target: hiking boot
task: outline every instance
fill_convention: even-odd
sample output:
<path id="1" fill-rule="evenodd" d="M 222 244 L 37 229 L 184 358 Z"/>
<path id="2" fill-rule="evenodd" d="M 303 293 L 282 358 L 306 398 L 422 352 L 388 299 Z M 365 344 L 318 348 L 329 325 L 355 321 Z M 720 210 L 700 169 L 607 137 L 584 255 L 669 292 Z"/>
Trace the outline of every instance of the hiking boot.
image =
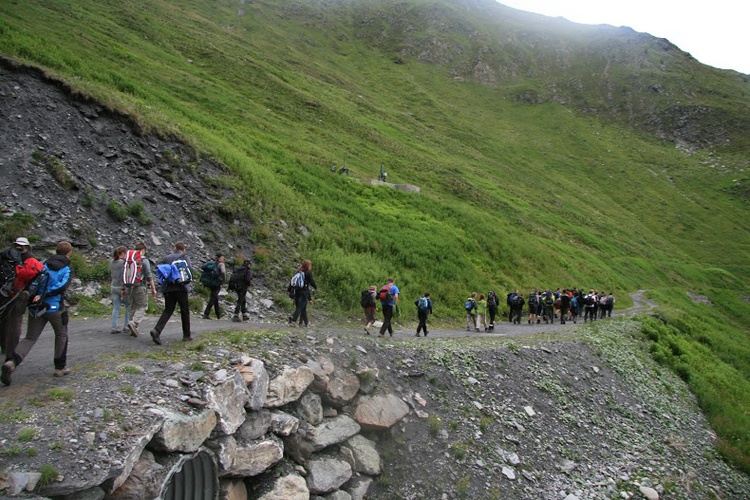
<path id="1" fill-rule="evenodd" d="M 162 345 L 162 343 L 160 339 L 160 334 L 154 330 L 153 329 L 150 333 L 151 336 L 154 343 L 158 345 Z"/>
<path id="2" fill-rule="evenodd" d="M 121 333 L 121 330 L 117 329 L 111 329 L 110 334 L 117 334 Z"/>
<path id="3" fill-rule="evenodd" d="M 416 337 L 420 337 L 420 335 L 418 331 L 415 335 Z"/>
<path id="4" fill-rule="evenodd" d="M 53 373 L 54 378 L 55 377 L 62 377 L 68 375 L 71 371 L 71 369 L 66 367 L 66 368 L 59 369 L 55 369 Z"/>
<path id="5" fill-rule="evenodd" d="M 184 342 L 190 342 L 194 339 L 190 336 L 185 336 L 187 337 L 183 337 L 182 340 Z"/>
<path id="6" fill-rule="evenodd" d="M 132 321 L 127 323 L 127 328 L 130 332 L 131 337 L 138 337 L 139 333 L 137 328 L 135 324 Z"/>
<path id="7" fill-rule="evenodd" d="M 423 331 L 425 338 L 428 334 L 428 333 L 425 329 L 424 332 Z"/>
<path id="8" fill-rule="evenodd" d="M 250 318 L 249 314 L 245 313 L 243 313 L 242 317 L 243 321 L 246 321 L 250 319 Z"/>
<path id="9" fill-rule="evenodd" d="M 16 366 L 11 359 L 2 365 L 0 376 L 0 380 L 4 385 L 9 386 L 12 380 L 12 374 Z"/>
<path id="10" fill-rule="evenodd" d="M 210 320 L 211 319 L 209 315 L 205 314 L 203 316 L 202 314 L 202 319 L 206 320 Z"/>
<path id="11" fill-rule="evenodd" d="M 239 316 L 238 315 L 234 315 L 232 318 L 232 321 L 235 322 L 241 322 L 241 320 Z"/>

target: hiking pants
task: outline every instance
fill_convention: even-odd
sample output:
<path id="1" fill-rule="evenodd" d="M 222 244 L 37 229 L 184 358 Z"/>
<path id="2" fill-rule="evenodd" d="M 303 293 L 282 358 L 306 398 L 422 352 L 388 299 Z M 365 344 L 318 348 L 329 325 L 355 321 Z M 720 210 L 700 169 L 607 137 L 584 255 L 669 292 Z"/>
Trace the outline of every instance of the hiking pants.
<path id="1" fill-rule="evenodd" d="M 127 298 L 126 309 L 130 314 L 130 320 L 134 323 L 136 327 L 142 322 L 145 317 L 148 301 L 148 292 L 146 287 L 141 285 L 134 285 L 126 287 Z M 165 295 L 165 302 L 166 300 L 166 293 Z"/>
<path id="2" fill-rule="evenodd" d="M 222 286 L 218 285 L 209 288 L 210 292 L 210 296 L 206 307 L 203 315 L 207 317 L 210 315 L 211 308 L 213 307 L 215 311 L 217 319 L 221 316 L 219 304 L 219 293 Z"/>
<path id="3" fill-rule="evenodd" d="M 422 331 L 423 331 L 425 336 L 427 335 L 428 331 L 427 332 L 426 322 L 428 318 L 428 313 L 429 312 L 426 311 L 422 312 L 418 312 L 418 316 L 419 322 L 416 332 L 418 334 Z"/>
<path id="4" fill-rule="evenodd" d="M 375 314 L 376 308 L 374 307 L 365 307 L 364 310 L 366 325 L 366 326 L 370 326 L 371 325 L 375 322 Z"/>
<path id="5" fill-rule="evenodd" d="M 243 287 L 238 293 L 238 300 L 234 312 L 234 316 L 238 316 L 241 312 L 243 315 L 247 313 L 246 303 L 247 287 Z M 218 312 L 217 315 L 218 318 Z"/>
<path id="6" fill-rule="evenodd" d="M 62 369 L 66 368 L 68 340 L 68 315 L 67 310 L 44 313 L 38 317 L 32 314 L 28 316 L 27 332 L 25 338 L 18 343 L 12 358 L 17 367 L 28 354 L 40 336 L 44 328 L 48 322 L 51 324 L 55 335 L 55 342 L 53 362 L 55 369 Z"/>
<path id="7" fill-rule="evenodd" d="M 521 306 L 514 305 L 511 310 L 512 314 L 513 322 L 515 324 L 520 324 L 521 322 L 522 313 L 523 307 Z"/>
<path id="8" fill-rule="evenodd" d="M 382 325 L 379 333 L 382 335 L 387 331 L 392 337 L 393 333 L 393 329 L 391 323 L 392 318 L 393 314 L 393 305 L 383 304 L 382 303 L 383 321 L 383 325 Z"/>
<path id="9" fill-rule="evenodd" d="M 474 313 L 467 313 L 467 330 L 476 329 L 477 327 L 477 315 Z"/>
<path id="10" fill-rule="evenodd" d="M 23 291 L 8 308 L 6 316 L 0 322 L 0 340 L 6 360 L 11 360 L 22 335 L 23 319 L 29 295 L 27 291 Z"/>
<path id="11" fill-rule="evenodd" d="M 488 308 L 489 314 L 489 321 L 490 325 L 494 325 L 496 314 L 497 316 L 497 307 L 490 307 Z"/>
<path id="12" fill-rule="evenodd" d="M 564 306 L 560 308 L 560 320 L 561 324 L 565 324 L 569 314 L 569 308 Z"/>
<path id="13" fill-rule="evenodd" d="M 121 307 L 124 305 L 125 311 L 123 323 L 123 327 L 127 324 L 130 318 L 128 302 L 126 297 L 123 297 L 120 287 L 112 290 L 111 297 L 112 303 L 111 326 L 111 330 L 117 330 L 120 312 Z"/>
<path id="14" fill-rule="evenodd" d="M 165 304 L 165 308 L 157 322 L 153 330 L 159 335 L 174 312 L 178 304 L 180 308 L 181 319 L 183 338 L 191 338 L 191 333 L 190 316 L 188 294 L 187 290 L 179 290 L 177 291 L 171 291 L 164 293 Z"/>
<path id="15" fill-rule="evenodd" d="M 594 307 L 592 306 L 586 306 L 584 309 L 584 322 L 585 322 L 589 319 L 593 321 L 596 319 L 596 311 Z"/>
<path id="16" fill-rule="evenodd" d="M 292 323 L 296 323 L 299 318 L 299 325 L 303 324 L 303 322 L 306 327 L 308 324 L 307 307 L 309 300 L 310 294 L 309 290 L 302 289 L 298 290 L 295 296 L 295 311 L 292 317 Z"/>
<path id="17" fill-rule="evenodd" d="M 545 322 L 550 321 L 548 322 L 554 324 L 554 307 L 551 305 L 544 305 L 543 314 L 543 318 Z"/>

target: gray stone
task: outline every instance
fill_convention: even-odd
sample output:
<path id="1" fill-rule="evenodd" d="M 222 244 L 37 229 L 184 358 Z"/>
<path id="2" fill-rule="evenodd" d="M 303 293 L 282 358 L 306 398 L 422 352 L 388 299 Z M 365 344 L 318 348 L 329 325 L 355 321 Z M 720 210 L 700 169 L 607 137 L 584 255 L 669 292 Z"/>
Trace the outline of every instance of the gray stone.
<path id="1" fill-rule="evenodd" d="M 294 474 L 277 478 L 274 485 L 273 490 L 259 497 L 258 500 L 308 500 L 310 497 L 310 492 L 304 478 Z"/>
<path id="2" fill-rule="evenodd" d="M 639 489 L 640 493 L 648 500 L 659 500 L 660 497 L 658 492 L 654 489 L 646 486 L 640 486 Z"/>
<path id="3" fill-rule="evenodd" d="M 351 496 L 348 492 L 340 490 L 337 490 L 325 496 L 325 500 L 352 500 Z"/>
<path id="4" fill-rule="evenodd" d="M 323 409 L 321 399 L 318 395 L 307 391 L 297 402 L 295 406 L 298 416 L 313 425 L 319 425 L 323 420 Z"/>
<path id="5" fill-rule="evenodd" d="M 325 398 L 327 403 L 335 407 L 341 407 L 349 403 L 357 394 L 360 388 L 359 378 L 353 373 L 349 371 L 345 371 L 342 373 L 335 373 L 330 379 L 325 392 Z"/>
<path id="6" fill-rule="evenodd" d="M 360 425 L 347 415 L 341 415 L 328 420 L 315 427 L 307 437 L 313 445 L 314 450 L 321 450 L 331 445 L 341 443 L 360 432 Z"/>
<path id="7" fill-rule="evenodd" d="M 365 367 L 355 372 L 360 381 L 360 393 L 365 394 L 372 394 L 377 389 L 379 382 L 379 371 L 377 368 Z"/>
<path id="8" fill-rule="evenodd" d="M 351 466 L 345 461 L 331 457 L 320 457 L 309 460 L 307 483 L 310 492 L 314 494 L 323 494 L 331 492 L 337 489 L 351 478 L 352 474 Z"/>
<path id="9" fill-rule="evenodd" d="M 290 414 L 278 411 L 271 414 L 271 427 L 274 433 L 281 436 L 288 436 L 294 433 L 296 433 L 299 426 L 299 419 Z"/>
<path id="10" fill-rule="evenodd" d="M 389 394 L 384 396 L 361 396 L 356 403 L 353 414 L 355 420 L 363 427 L 369 429 L 383 430 L 391 427 L 409 413 L 409 409 L 408 405 L 394 394 Z"/>
<path id="11" fill-rule="evenodd" d="M 222 479 L 220 485 L 220 493 L 219 500 L 247 500 L 248 497 L 247 488 L 243 480 Z"/>
<path id="12" fill-rule="evenodd" d="M 346 490 L 351 496 L 352 500 L 364 500 L 370 487 L 373 482 L 373 479 L 365 476 L 359 476 L 352 478 L 346 486 Z"/>
<path id="13" fill-rule="evenodd" d="M 159 496 L 160 490 L 168 472 L 164 467 L 156 462 L 153 455 L 149 452 L 145 451 L 133 468 L 130 475 L 124 483 L 112 493 L 107 496 L 108 500 L 138 500 L 148 498 L 155 498 Z"/>
<path id="14" fill-rule="evenodd" d="M 205 392 L 205 397 L 209 408 L 215 410 L 218 416 L 219 425 L 217 430 L 226 435 L 233 434 L 242 424 L 245 420 L 246 416 L 245 406 L 248 402 L 250 397 L 246 386 L 240 373 L 235 371 L 232 376 L 228 377 L 225 381 L 208 387 Z"/>
<path id="15" fill-rule="evenodd" d="M 264 406 L 267 396 L 270 378 L 264 364 L 261 360 L 251 358 L 249 359 L 243 359 L 243 363 L 238 369 L 249 391 L 250 398 L 247 404 L 247 408 L 253 411 L 258 411 Z"/>
<path id="16" fill-rule="evenodd" d="M 274 436 L 262 441 L 248 442 L 241 442 L 230 436 L 221 438 L 218 442 L 218 459 L 221 477 L 241 477 L 254 476 L 260 474 L 283 458 L 283 443 Z"/>
<path id="17" fill-rule="evenodd" d="M 265 436 L 271 430 L 271 412 L 264 409 L 260 411 L 247 413 L 245 421 L 240 427 L 237 433 L 239 438 L 244 441 L 251 441 Z"/>
<path id="18" fill-rule="evenodd" d="M 368 439 L 360 435 L 355 435 L 346 442 L 346 447 L 351 450 L 354 460 L 354 469 L 360 473 L 370 475 L 379 475 L 381 472 L 380 456 L 375 447 L 375 443 Z"/>
<path id="19" fill-rule="evenodd" d="M 151 442 L 149 446 L 162 451 L 191 453 L 196 451 L 211 434 L 217 423 L 216 412 L 211 409 L 192 416 L 185 415 L 167 410 L 162 410 L 165 419 L 162 427 Z"/>
<path id="20" fill-rule="evenodd" d="M 288 367 L 277 377 L 270 381 L 265 406 L 272 408 L 279 407 L 291 402 L 296 401 L 300 397 L 313 381 L 314 377 L 311 369 L 307 366 L 301 366 L 295 369 Z"/>

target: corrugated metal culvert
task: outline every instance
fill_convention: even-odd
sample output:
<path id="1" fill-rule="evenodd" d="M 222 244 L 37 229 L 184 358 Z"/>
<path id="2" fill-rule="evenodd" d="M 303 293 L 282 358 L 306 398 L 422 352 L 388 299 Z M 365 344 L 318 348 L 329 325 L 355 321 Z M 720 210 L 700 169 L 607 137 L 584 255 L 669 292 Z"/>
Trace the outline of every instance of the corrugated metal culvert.
<path id="1" fill-rule="evenodd" d="M 219 492 L 219 485 L 217 465 L 212 454 L 204 450 L 199 452 L 193 456 L 187 456 L 180 460 L 174 469 L 175 470 L 161 498 L 165 500 L 217 500 Z"/>

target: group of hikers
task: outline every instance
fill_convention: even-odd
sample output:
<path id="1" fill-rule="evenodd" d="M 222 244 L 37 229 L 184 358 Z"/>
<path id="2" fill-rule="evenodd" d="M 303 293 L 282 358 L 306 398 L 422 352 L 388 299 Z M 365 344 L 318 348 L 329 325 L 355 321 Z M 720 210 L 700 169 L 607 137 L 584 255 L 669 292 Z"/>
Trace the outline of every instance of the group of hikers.
<path id="1" fill-rule="evenodd" d="M 588 293 L 581 289 L 574 287 L 555 291 L 534 289 L 526 297 L 517 290 L 508 293 L 505 298 L 507 313 L 503 310 L 502 315 L 508 314 L 506 319 L 514 324 L 521 324 L 525 305 L 528 312 L 527 324 L 553 324 L 558 318 L 561 325 L 571 320 L 574 324 L 581 316 L 585 322 L 611 316 L 615 301 L 613 293 L 590 289 Z M 389 278 L 387 283 L 379 289 L 373 284 L 361 293 L 361 303 L 365 317 L 365 332 L 370 336 L 372 327 L 376 325 L 375 314 L 379 303 L 383 314 L 383 321 L 379 331 L 381 338 L 387 332 L 393 336 L 392 322 L 394 307 L 398 304 L 399 292 L 393 278 Z M 500 317 L 500 300 L 495 291 L 489 291 L 487 295 L 474 292 L 467 298 L 464 304 L 467 331 L 478 331 L 490 332 L 494 331 L 496 318 Z M 433 311 L 433 304 L 428 291 L 414 302 L 417 309 L 418 324 L 415 336 L 427 335 L 427 318 Z"/>
<path id="2" fill-rule="evenodd" d="M 557 318 L 562 325 L 571 320 L 575 324 L 579 318 L 583 317 L 584 322 L 593 321 L 598 318 L 611 317 L 615 301 L 613 293 L 590 289 L 588 293 L 581 289 L 575 287 L 562 289 L 558 288 L 554 291 L 534 289 L 526 297 L 516 289 L 506 295 L 505 302 L 508 308 L 507 315 L 508 321 L 514 324 L 521 324 L 525 304 L 528 312 L 527 324 L 540 324 L 543 320 L 545 324 L 553 324 Z M 498 296 L 493 290 L 486 295 L 473 292 L 464 304 L 467 320 L 467 331 L 480 331 L 480 326 L 486 332 L 494 331 L 495 319 L 498 315 L 500 304 Z"/>

